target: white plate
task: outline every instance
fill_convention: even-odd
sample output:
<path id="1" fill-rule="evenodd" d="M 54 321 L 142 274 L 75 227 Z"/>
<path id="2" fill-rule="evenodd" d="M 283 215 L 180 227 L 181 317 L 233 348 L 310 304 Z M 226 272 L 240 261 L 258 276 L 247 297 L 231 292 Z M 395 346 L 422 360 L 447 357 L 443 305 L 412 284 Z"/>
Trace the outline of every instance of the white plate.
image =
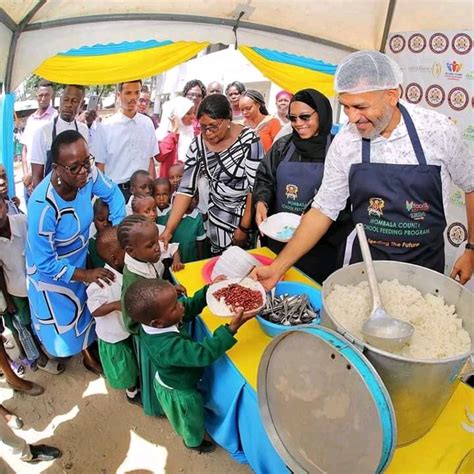
<path id="1" fill-rule="evenodd" d="M 288 242 L 291 238 L 299 225 L 301 220 L 301 216 L 296 214 L 284 212 L 280 212 L 269 217 L 260 224 L 259 229 L 261 232 L 274 240 L 281 242 Z"/>
<path id="2" fill-rule="evenodd" d="M 223 302 L 218 301 L 213 295 L 213 293 L 222 288 L 229 286 L 230 284 L 239 282 L 240 278 L 230 278 L 214 284 L 209 287 L 206 296 L 206 300 L 209 310 L 215 315 L 221 317 L 227 317 L 235 315 L 226 304 Z M 260 292 L 262 296 L 263 303 L 260 308 L 257 308 L 251 312 L 257 312 L 264 307 L 266 300 L 266 293 L 262 285 L 258 282 L 250 278 L 246 278 L 238 284 L 242 286 L 247 287 Z"/>

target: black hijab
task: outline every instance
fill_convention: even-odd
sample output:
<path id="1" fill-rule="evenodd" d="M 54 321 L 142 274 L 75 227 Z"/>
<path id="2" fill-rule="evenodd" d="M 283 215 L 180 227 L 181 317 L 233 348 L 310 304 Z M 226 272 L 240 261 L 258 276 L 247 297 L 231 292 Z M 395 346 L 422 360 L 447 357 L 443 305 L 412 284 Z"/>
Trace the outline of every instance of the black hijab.
<path id="1" fill-rule="evenodd" d="M 328 141 L 332 126 L 332 109 L 329 100 L 321 93 L 314 89 L 304 89 L 296 93 L 290 103 L 289 110 L 291 109 L 291 104 L 296 101 L 305 103 L 317 112 L 319 116 L 319 130 L 317 134 L 308 139 L 302 139 L 297 132 L 293 128 L 292 136 L 292 140 L 299 154 L 306 159 L 319 160 L 324 160 Z"/>

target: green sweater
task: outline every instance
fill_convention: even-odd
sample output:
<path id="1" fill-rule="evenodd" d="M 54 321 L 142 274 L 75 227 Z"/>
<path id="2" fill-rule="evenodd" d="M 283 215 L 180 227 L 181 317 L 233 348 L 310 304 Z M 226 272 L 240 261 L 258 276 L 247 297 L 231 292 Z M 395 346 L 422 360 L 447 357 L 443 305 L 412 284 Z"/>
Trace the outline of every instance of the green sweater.
<path id="1" fill-rule="evenodd" d="M 160 334 L 147 334 L 140 328 L 140 341 L 146 348 L 154 366 L 157 370 L 162 381 L 167 385 L 176 389 L 195 389 L 199 380 L 202 376 L 203 368 L 211 364 L 218 359 L 237 342 L 227 325 L 222 325 L 217 328 L 212 337 L 207 338 L 200 342 L 193 341 L 182 327 L 179 332 L 168 332 Z M 205 298 L 207 286 L 195 294 L 193 298 L 188 298 L 183 301 L 185 308 L 184 322 L 194 319 L 206 305 Z"/>

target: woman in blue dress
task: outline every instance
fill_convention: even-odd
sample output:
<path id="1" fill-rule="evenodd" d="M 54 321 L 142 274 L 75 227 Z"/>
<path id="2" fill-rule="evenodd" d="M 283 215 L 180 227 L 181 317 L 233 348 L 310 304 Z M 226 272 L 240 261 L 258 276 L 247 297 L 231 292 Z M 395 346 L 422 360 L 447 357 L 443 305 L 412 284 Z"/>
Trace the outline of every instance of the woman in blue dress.
<path id="1" fill-rule="evenodd" d="M 70 130 L 58 135 L 53 142 L 51 149 L 53 169 L 35 189 L 28 203 L 28 237 L 26 253 L 28 285 L 28 293 L 33 325 L 38 336 L 49 353 L 59 357 L 71 356 L 83 351 L 85 365 L 90 367 L 95 363 L 86 350 L 96 338 L 93 319 L 86 305 L 86 283 L 95 282 L 102 286 L 113 279 L 113 273 L 103 268 L 86 270 L 86 261 L 90 226 L 93 219 L 92 197 L 97 196 L 109 205 L 110 213 L 109 219 L 114 226 L 121 221 L 125 213 L 125 202 L 120 189 L 95 167 L 86 142 L 78 131 Z"/>

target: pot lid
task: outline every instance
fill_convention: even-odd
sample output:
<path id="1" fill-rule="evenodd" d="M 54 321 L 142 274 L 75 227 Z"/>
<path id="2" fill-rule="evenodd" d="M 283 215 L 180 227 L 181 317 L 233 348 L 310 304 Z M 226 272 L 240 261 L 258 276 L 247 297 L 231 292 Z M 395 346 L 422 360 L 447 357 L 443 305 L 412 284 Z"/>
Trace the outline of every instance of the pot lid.
<path id="1" fill-rule="evenodd" d="M 393 454 L 396 443 L 396 423 L 394 411 L 389 395 L 379 376 L 368 360 L 353 345 L 333 331 L 319 326 L 286 332 L 273 340 L 264 353 L 258 370 L 258 395 L 260 411 L 266 431 L 275 448 L 291 470 L 296 473 L 357 473 L 382 472 L 387 466 Z"/>

